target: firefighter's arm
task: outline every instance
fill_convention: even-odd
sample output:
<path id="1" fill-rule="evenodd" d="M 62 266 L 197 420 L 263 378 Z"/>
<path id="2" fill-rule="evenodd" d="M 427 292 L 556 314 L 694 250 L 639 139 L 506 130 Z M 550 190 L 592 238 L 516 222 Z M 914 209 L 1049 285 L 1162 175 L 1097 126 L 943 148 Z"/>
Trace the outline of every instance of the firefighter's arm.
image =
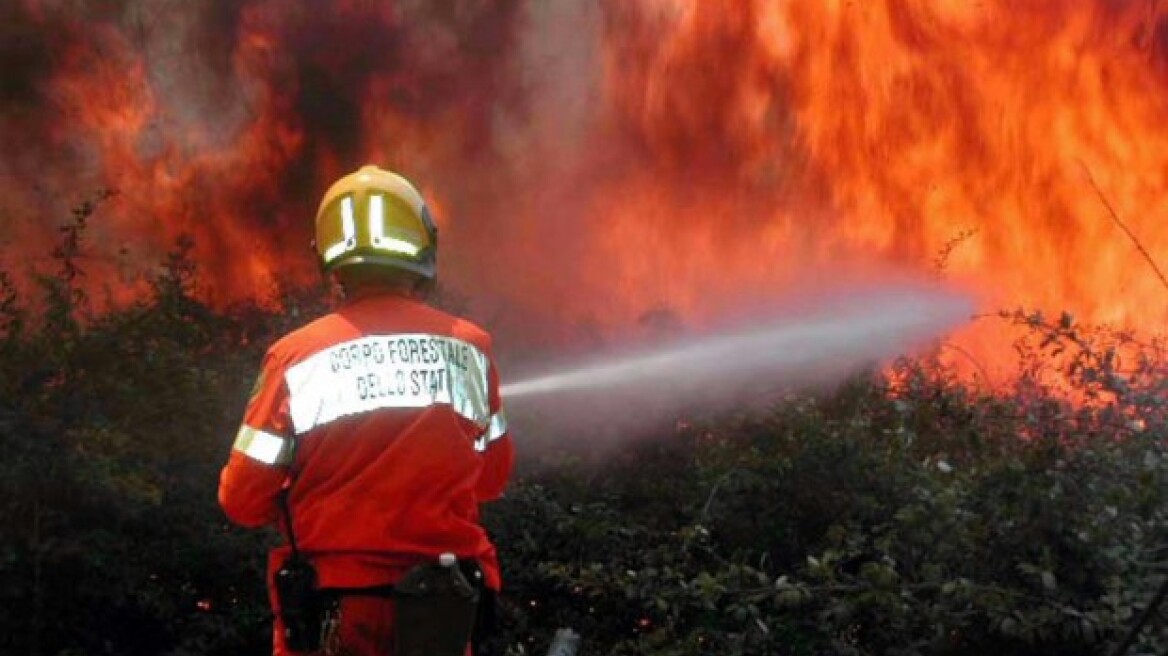
<path id="1" fill-rule="evenodd" d="M 495 500 L 502 495 L 511 474 L 514 458 L 514 447 L 510 435 L 499 391 L 499 379 L 497 368 L 492 364 L 488 377 L 490 407 L 493 414 L 485 433 L 479 442 L 483 460 L 483 467 L 476 488 L 476 494 L 480 502 Z"/>
<path id="2" fill-rule="evenodd" d="M 227 463 L 221 473 L 218 494 L 219 503 L 230 520 L 243 526 L 256 527 L 274 522 L 278 518 L 277 495 L 286 481 L 293 452 L 287 410 L 287 395 L 282 372 L 273 355 L 269 352 L 249 401 L 243 423 L 237 434 Z"/>
<path id="3" fill-rule="evenodd" d="M 509 435 L 504 435 L 488 443 L 483 456 L 484 462 L 476 488 L 476 495 L 480 502 L 492 501 L 501 497 L 505 489 L 511 473 L 514 457 L 514 447 Z"/>
<path id="4" fill-rule="evenodd" d="M 287 479 L 287 464 L 282 453 L 289 451 L 284 445 L 288 441 L 278 436 L 244 425 L 240 430 L 228 460 L 221 473 L 218 495 L 219 503 L 230 520 L 245 527 L 258 527 L 277 521 L 277 495 Z"/>

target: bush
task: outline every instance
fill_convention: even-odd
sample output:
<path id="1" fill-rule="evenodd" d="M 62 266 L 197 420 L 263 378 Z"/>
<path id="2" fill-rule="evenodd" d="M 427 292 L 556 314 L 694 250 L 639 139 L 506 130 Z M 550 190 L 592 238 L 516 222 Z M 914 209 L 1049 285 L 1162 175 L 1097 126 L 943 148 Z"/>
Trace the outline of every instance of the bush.
<path id="1" fill-rule="evenodd" d="M 583 474 L 573 463 L 521 482 L 509 499 L 489 515 L 510 568 L 512 595 L 520 595 L 513 630 L 544 636 L 556 623 L 583 627 L 597 652 L 620 654 L 1097 654 L 1116 647 L 1161 585 L 1166 561 L 1164 359 L 1144 359 L 1125 386 L 1091 391 L 1086 384 L 1120 373 L 1091 350 L 1098 345 L 1068 339 L 1062 327 L 1027 321 L 1042 348 L 1070 352 L 1073 402 L 1047 388 L 1036 392 L 1034 376 L 1020 381 L 1014 392 L 977 393 L 932 363 L 902 362 L 887 376 L 864 377 L 824 398 L 793 396 L 766 413 L 692 426 L 644 447 L 624 466 Z M 1168 640 L 1161 614 L 1137 639 L 1132 653 L 1164 653 Z M 583 475 L 591 477 L 587 489 L 574 484 Z M 646 480 L 661 488 L 645 495 Z M 643 457 L 646 449 L 669 457 Z"/>
<path id="2" fill-rule="evenodd" d="M 595 459 L 566 451 L 524 454 L 509 495 L 486 508 L 485 521 L 499 545 L 507 582 L 496 648 L 510 655 L 542 653 L 556 627 L 568 625 L 585 635 L 586 653 L 671 655 L 710 654 L 1100 654 L 1119 647 L 1162 585 L 1168 548 L 1165 361 L 1163 347 L 1120 332 L 1082 329 L 1071 320 L 1017 312 L 1003 317 L 1025 329 L 1018 346 L 1021 374 L 1011 390 L 979 390 L 930 359 L 900 362 L 888 372 L 860 377 L 829 394 L 784 396 L 765 410 L 683 423 Z M 0 536 L 0 652 L 29 654 L 260 654 L 269 651 L 269 619 L 262 579 L 264 552 L 276 536 L 228 527 L 215 502 L 217 478 L 263 350 L 272 339 L 325 308 L 312 293 L 289 293 L 283 313 L 245 304 L 219 311 L 200 304 L 189 240 L 179 240 L 145 298 L 130 306 L 94 313 L 82 289 L 78 259 L 85 222 L 99 206 L 97 201 L 79 210 L 56 253 L 57 270 L 40 276 L 35 303 L 21 297 L 9 275 L 0 274 L 0 517 L 6 529 Z M 1168 628 L 1160 611 L 1152 613 L 1128 654 L 1168 651 Z"/>

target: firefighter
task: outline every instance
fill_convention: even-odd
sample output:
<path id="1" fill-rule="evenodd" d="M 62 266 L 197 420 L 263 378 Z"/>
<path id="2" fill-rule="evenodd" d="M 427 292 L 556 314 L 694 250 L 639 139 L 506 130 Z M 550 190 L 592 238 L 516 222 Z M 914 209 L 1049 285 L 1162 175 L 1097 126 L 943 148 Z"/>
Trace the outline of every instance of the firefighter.
<path id="1" fill-rule="evenodd" d="M 230 520 L 245 527 L 278 526 L 288 543 L 270 552 L 268 586 L 275 616 L 274 654 L 308 653 L 410 656 L 470 653 L 467 645 L 475 614 L 501 585 L 496 550 L 479 521 L 479 505 L 501 496 L 512 468 L 513 452 L 499 392 L 499 378 L 487 332 L 423 302 L 436 280 L 438 231 L 418 190 L 405 177 L 367 165 L 335 182 L 324 196 L 316 216 L 314 248 L 325 272 L 341 284 L 346 299 L 337 310 L 283 337 L 269 347 L 219 483 L 219 502 Z"/>

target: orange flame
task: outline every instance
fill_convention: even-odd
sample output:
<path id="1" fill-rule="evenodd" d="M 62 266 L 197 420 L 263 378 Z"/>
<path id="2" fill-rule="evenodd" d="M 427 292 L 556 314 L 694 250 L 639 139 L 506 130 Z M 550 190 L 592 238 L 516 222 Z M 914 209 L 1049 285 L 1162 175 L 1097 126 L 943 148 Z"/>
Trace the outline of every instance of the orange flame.
<path id="1" fill-rule="evenodd" d="M 907 275 L 942 277 L 978 289 L 988 309 L 1021 306 L 1070 311 L 1083 320 L 1161 331 L 1168 313 L 1168 141 L 1168 12 L 1163 3 L 1109 0 L 939 3 L 922 0 L 611 0 L 601 3 L 389 3 L 336 2 L 326 10 L 306 0 L 200 0 L 187 18 L 162 15 L 145 3 L 69 13 L 48 0 L 26 0 L 9 18 L 10 30 L 45 38 L 17 42 L 7 106 L 25 108 L 0 122 L 0 131 L 23 155 L 6 154 L 0 185 L 12 223 L 0 232 L 11 239 L 51 238 L 45 216 L 60 216 L 91 187 L 108 186 L 123 192 L 94 228 L 94 246 L 110 260 L 126 249 L 140 271 L 182 233 L 193 234 L 209 299 L 270 298 L 277 286 L 310 281 L 315 274 L 306 246 L 317 196 L 333 178 L 371 159 L 413 176 L 441 209 L 444 278 L 512 330 L 525 331 L 540 316 L 566 335 L 630 321 L 656 308 L 670 308 L 691 322 L 709 321 L 742 305 L 846 276 Z M 987 327 L 969 339 L 989 361 L 1002 345 Z M 96 265 L 90 273 L 115 286 L 114 267 Z"/>

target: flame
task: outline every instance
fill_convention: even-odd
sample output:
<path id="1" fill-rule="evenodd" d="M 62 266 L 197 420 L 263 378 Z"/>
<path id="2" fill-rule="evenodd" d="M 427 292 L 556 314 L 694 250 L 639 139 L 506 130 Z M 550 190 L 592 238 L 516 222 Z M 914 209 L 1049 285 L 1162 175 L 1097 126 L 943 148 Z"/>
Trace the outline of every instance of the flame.
<path id="1" fill-rule="evenodd" d="M 636 58 L 625 47 L 612 50 L 606 78 L 624 120 L 657 167 L 715 188 L 711 199 L 651 214 L 640 208 L 662 206 L 662 198 L 647 197 L 632 213 L 657 221 L 616 220 L 642 238 L 669 222 L 673 248 L 694 253 L 692 269 L 668 272 L 667 278 L 689 277 L 694 284 L 712 259 L 702 245 L 746 258 L 802 268 L 852 258 L 927 269 L 946 244 L 963 234 L 972 235 L 952 249 L 944 273 L 977 282 L 995 301 L 1049 307 L 1071 306 L 1093 321 L 1137 321 L 1151 309 L 1150 326 L 1165 318 L 1168 290 L 1101 203 L 1105 196 L 1151 255 L 1168 253 L 1168 237 L 1160 219 L 1168 213 L 1168 134 L 1156 127 L 1168 106 L 1164 49 L 1149 37 L 1153 25 L 1164 35 L 1164 17 L 1132 3 L 1040 3 L 1023 8 L 964 3 L 947 8 L 928 2 L 673 3 L 671 12 L 632 11 L 656 39 L 635 38 Z M 733 219 L 743 196 L 764 206 L 747 221 Z M 712 228 L 735 237 L 724 245 L 703 232 Z M 619 44 L 631 32 L 623 22 L 612 28 Z M 752 272 L 731 270 L 731 278 L 751 282 Z"/>
<path id="2" fill-rule="evenodd" d="M 55 222 L 92 189 L 107 187 L 121 191 L 93 224 L 90 276 L 106 286 L 130 287 L 182 233 L 194 236 L 204 295 L 213 302 L 274 298 L 282 287 L 312 281 L 316 272 L 307 247 L 314 204 L 329 181 L 368 160 L 397 168 L 416 180 L 440 210 L 443 277 L 518 339 L 534 339 L 532 325 L 578 338 L 599 325 L 625 325 L 664 307 L 690 322 L 709 322 L 742 306 L 843 277 L 924 276 L 954 281 L 978 291 L 987 310 L 1021 306 L 1074 313 L 1080 320 L 1161 332 L 1168 313 L 1168 135 L 1168 3 L 1112 0 L 936 3 L 923 0 L 612 0 L 600 3 L 334 2 L 325 10 L 309 0 L 197 0 L 184 16 L 171 16 L 144 2 L 82 4 L 25 0 L 5 10 L 8 39 L 0 132 L 11 145 L 0 170 L 5 215 L 6 261 L 52 239 Z M 999 327 L 980 327 L 962 338 L 983 365 L 1007 359 Z"/>

